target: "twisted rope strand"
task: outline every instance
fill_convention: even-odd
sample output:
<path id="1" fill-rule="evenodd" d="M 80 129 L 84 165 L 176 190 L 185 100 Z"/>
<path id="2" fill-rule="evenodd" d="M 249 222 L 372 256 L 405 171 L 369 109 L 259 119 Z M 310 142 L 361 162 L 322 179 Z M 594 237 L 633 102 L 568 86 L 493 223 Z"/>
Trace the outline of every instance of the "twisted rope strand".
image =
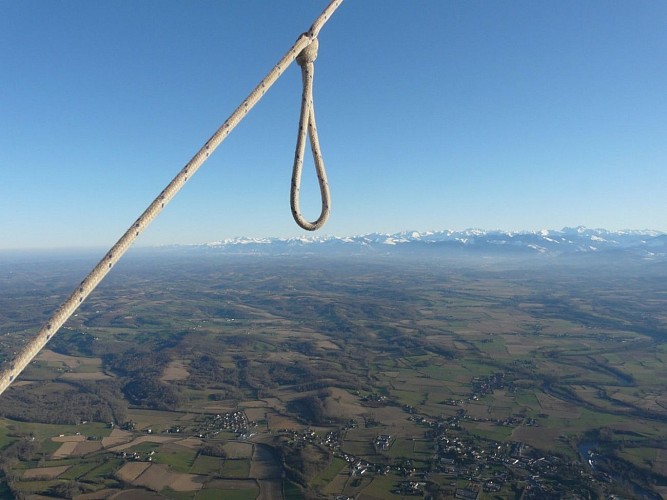
<path id="1" fill-rule="evenodd" d="M 150 224 L 191 177 L 270 88 L 304 49 L 310 45 L 326 22 L 341 4 L 343 0 L 333 0 L 315 21 L 308 32 L 301 35 L 289 50 L 194 156 L 173 179 L 115 244 L 68 298 L 54 313 L 33 338 L 29 340 L 0 373 L 0 395 L 10 385 L 96 287 L 127 250 L 134 241 Z"/>

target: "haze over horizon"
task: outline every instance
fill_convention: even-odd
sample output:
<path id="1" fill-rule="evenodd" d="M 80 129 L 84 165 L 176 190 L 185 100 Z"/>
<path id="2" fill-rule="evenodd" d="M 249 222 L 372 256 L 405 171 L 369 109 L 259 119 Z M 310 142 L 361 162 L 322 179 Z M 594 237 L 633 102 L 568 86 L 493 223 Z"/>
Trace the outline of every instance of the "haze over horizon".
<path id="1" fill-rule="evenodd" d="M 200 247 L 249 247 L 252 254 L 257 248 L 287 244 L 302 243 L 307 247 L 312 243 L 342 243 L 354 246 L 370 244 L 375 247 L 408 243 L 440 243 L 447 242 L 464 244 L 461 248 L 471 246 L 478 248 L 485 245 L 499 249 L 508 244 L 518 249 L 530 247 L 538 253 L 585 252 L 623 248 L 628 249 L 632 248 L 649 251 L 653 256 L 655 251 L 663 257 L 662 246 L 667 250 L 666 232 L 647 228 L 636 229 L 628 228 L 614 231 L 603 228 L 588 228 L 583 226 L 557 228 L 544 228 L 534 231 L 508 231 L 500 229 L 469 228 L 458 230 L 452 229 L 424 230 L 410 229 L 394 232 L 383 232 L 379 231 L 359 234 L 337 235 L 329 234 L 325 231 L 308 232 L 295 236 L 284 236 L 266 235 L 254 237 L 242 235 L 238 235 L 198 242 L 147 245 L 137 244 L 134 248 L 146 250 L 163 248 Z M 9 255 L 24 252 L 46 252 L 53 250 L 59 255 L 84 251 L 103 252 L 109 249 L 102 245 L 90 246 L 67 247 L 0 248 L 0 254 Z M 541 241 L 546 247 L 536 246 Z M 589 243 L 596 245 L 588 248 Z"/>
<path id="2" fill-rule="evenodd" d="M 321 234 L 338 236 L 448 228 L 476 228 L 526 231 L 572 227 L 667 230 L 667 209 L 663 199 L 667 184 L 667 66 L 659 63 L 667 52 L 667 4 L 563 1 L 553 5 L 502 1 L 492 3 L 424 1 L 418 5 L 394 0 L 346 1 L 322 30 L 315 72 L 314 95 L 319 134 L 332 192 L 333 214 Z M 6 72 L 0 87 L 0 235 L 0 249 L 110 247 L 323 10 L 328 1 L 265 3 L 147 1 L 139 4 L 57 3 L 28 1 L 0 7 L 0 63 Z M 301 87 L 299 69 L 294 64 L 137 242 L 139 246 L 199 243 L 234 237 L 294 237 L 306 234 L 293 223 L 289 208 L 289 185 L 298 118 Z M 303 213 L 312 220 L 320 211 L 311 158 L 306 158 L 303 185 Z"/>

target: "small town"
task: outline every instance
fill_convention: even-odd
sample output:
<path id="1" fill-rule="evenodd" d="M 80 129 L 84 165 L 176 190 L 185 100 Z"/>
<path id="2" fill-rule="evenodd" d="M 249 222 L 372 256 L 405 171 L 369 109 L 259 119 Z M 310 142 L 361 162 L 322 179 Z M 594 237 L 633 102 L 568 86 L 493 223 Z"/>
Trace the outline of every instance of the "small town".
<path id="1" fill-rule="evenodd" d="M 306 427 L 299 430 L 282 429 L 272 434 L 286 437 L 291 444 L 297 446 L 312 444 L 329 449 L 332 455 L 347 462 L 349 478 L 395 474 L 404 479 L 395 484 L 394 493 L 401 495 L 431 497 L 428 486 L 438 475 L 441 483 L 444 477 L 453 489 L 456 498 L 470 500 L 479 498 L 482 492 L 495 494 L 508 486 L 523 499 L 538 499 L 560 498 L 565 489 L 561 485 L 564 477 L 576 482 L 606 484 L 611 482 L 611 477 L 602 472 L 593 470 L 580 461 L 574 461 L 535 449 L 521 442 L 502 443 L 467 434 L 462 424 L 469 422 L 490 422 L 498 426 L 537 426 L 536 420 L 515 415 L 501 420 L 474 418 L 468 415 L 464 408 L 466 402 L 475 401 L 496 390 L 507 387 L 504 374 L 499 372 L 488 377 L 476 377 L 471 380 L 472 392 L 464 399 L 450 404 L 461 407 L 454 416 L 435 418 L 418 415 L 410 405 L 401 406 L 408 420 L 424 428 L 423 439 L 431 441 L 433 452 L 427 468 L 417 468 L 407 459 L 392 460 L 388 455 L 397 437 L 379 431 L 371 442 L 377 456 L 384 457 L 380 464 L 346 451 L 345 437 L 348 430 L 360 427 L 376 428 L 380 424 L 371 418 L 362 422 L 352 419 L 336 429 L 324 432 Z M 207 416 L 191 429 L 194 436 L 205 439 L 214 438 L 224 431 L 235 433 L 238 440 L 247 441 L 266 433 L 258 431 L 258 423 L 249 420 L 242 410 Z M 359 398 L 373 406 L 392 404 L 386 397 L 375 394 L 370 394 Z M 185 432 L 182 427 L 174 427 L 166 432 Z M 466 482 L 465 487 L 460 487 L 462 480 Z"/>

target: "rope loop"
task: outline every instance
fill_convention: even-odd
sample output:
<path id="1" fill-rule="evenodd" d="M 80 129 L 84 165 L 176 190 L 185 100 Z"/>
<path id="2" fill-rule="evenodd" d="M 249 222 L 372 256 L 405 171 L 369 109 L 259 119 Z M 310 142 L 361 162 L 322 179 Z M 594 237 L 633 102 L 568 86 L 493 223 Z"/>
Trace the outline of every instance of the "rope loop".
<path id="1" fill-rule="evenodd" d="M 297 224 L 305 230 L 313 231 L 322 227 L 326 222 L 330 213 L 330 193 L 326 173 L 318 139 L 312 93 L 314 74 L 314 62 L 317 56 L 318 46 L 318 38 L 313 38 L 310 44 L 299 53 L 296 60 L 301 68 L 303 85 L 300 118 L 291 183 L 290 201 L 292 214 Z M 299 200 L 301 179 L 307 131 L 309 138 L 319 185 L 322 205 L 320 216 L 313 222 L 307 221 L 301 213 Z"/>

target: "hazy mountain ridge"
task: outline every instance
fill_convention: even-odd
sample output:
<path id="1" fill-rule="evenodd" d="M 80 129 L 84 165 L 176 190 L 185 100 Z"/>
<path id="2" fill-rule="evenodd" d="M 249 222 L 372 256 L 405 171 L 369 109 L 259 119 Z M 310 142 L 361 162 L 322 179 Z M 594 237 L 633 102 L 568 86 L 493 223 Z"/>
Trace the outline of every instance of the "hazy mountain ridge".
<path id="1" fill-rule="evenodd" d="M 344 237 L 314 235 L 295 238 L 231 238 L 194 247 L 230 253 L 250 253 L 283 254 L 311 252 L 394 253 L 428 253 L 464 255 L 470 254 L 535 255 L 562 255 L 604 253 L 620 253 L 649 258 L 667 257 L 667 234 L 652 230 L 630 230 L 612 231 L 604 229 L 592 229 L 581 226 L 557 230 L 525 231 L 515 232 L 495 230 L 467 229 L 462 231 L 445 230 L 441 231 L 405 231 L 393 234 L 377 233 Z"/>

